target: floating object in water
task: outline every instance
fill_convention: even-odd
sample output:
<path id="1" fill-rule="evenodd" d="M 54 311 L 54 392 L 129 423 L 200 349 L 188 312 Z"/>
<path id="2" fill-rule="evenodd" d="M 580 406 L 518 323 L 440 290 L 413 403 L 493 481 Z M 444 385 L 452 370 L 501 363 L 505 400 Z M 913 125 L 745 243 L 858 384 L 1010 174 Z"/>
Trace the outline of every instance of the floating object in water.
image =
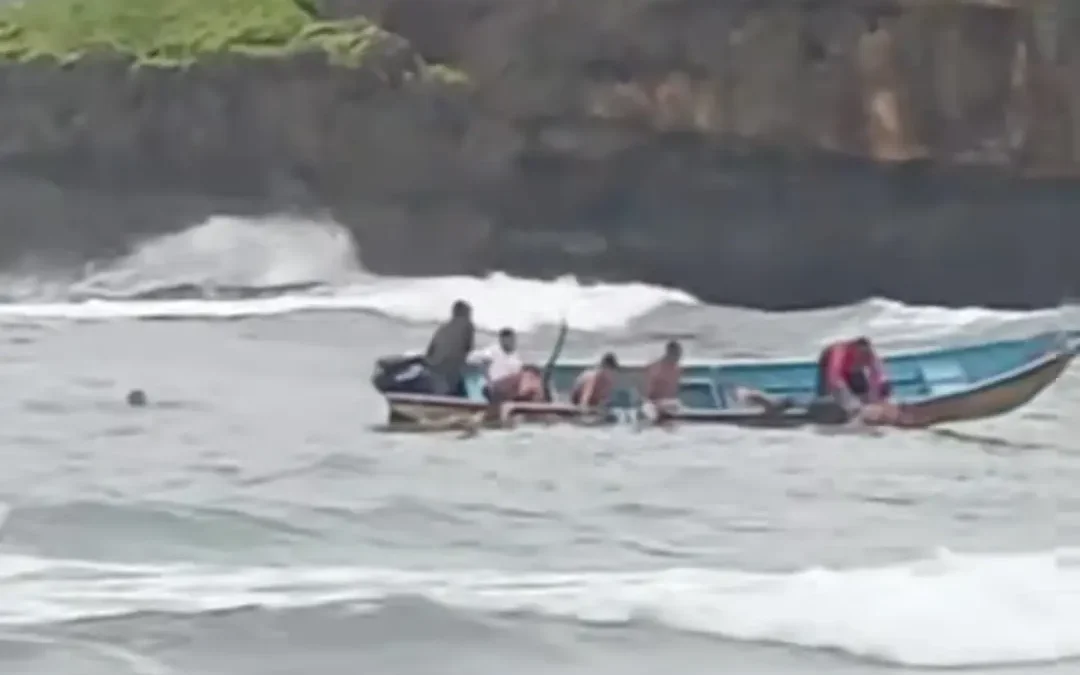
<path id="1" fill-rule="evenodd" d="M 133 407 L 145 407 L 149 401 L 146 394 L 142 389 L 133 389 L 128 392 L 126 399 L 128 406 Z"/>

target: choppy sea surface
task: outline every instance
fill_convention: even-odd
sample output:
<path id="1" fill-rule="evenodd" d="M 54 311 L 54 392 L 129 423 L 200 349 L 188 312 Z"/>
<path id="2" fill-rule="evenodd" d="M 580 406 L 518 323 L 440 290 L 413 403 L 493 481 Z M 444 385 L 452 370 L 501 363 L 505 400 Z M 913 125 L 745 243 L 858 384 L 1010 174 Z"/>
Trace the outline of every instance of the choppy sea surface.
<path id="1" fill-rule="evenodd" d="M 456 297 L 470 299 L 486 335 L 506 324 L 522 330 L 525 351 L 542 359 L 563 316 L 575 327 L 566 353 L 585 358 L 612 347 L 626 360 L 651 357 L 669 335 L 682 337 L 692 358 L 812 355 L 829 338 L 866 332 L 888 349 L 1020 335 L 1055 327 L 1080 328 L 1080 312 L 1073 309 L 1027 313 L 906 306 L 880 299 L 840 308 L 782 314 L 706 306 L 684 293 L 640 285 L 582 285 L 571 279 L 378 279 L 355 267 L 353 245 L 333 224 L 240 221 L 222 217 L 86 270 L 11 275 L 0 311 L 0 458 L 0 672 L 8 674 L 121 675 L 451 674 L 862 673 L 909 672 L 1080 673 L 1080 437 L 1076 432 L 1080 374 L 1076 368 L 1029 406 L 996 420 L 932 431 L 865 434 L 694 428 L 659 430 L 555 428 L 482 433 L 475 437 L 376 433 L 386 411 L 367 385 L 373 357 L 420 347 Z M 136 386 L 150 395 L 147 409 L 128 408 L 123 395 Z"/>

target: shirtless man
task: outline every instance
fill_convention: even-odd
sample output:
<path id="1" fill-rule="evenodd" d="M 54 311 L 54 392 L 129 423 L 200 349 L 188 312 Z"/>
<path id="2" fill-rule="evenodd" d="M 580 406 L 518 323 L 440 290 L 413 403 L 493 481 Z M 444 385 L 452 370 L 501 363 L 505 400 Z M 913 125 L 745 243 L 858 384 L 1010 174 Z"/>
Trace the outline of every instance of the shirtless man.
<path id="1" fill-rule="evenodd" d="M 570 398 L 573 405 L 588 409 L 600 408 L 608 404 L 615 389 L 616 379 L 619 367 L 615 355 L 611 353 L 606 353 L 601 360 L 598 367 L 584 371 L 575 381 Z"/>
<path id="2" fill-rule="evenodd" d="M 667 413 L 674 412 L 679 406 L 678 396 L 680 387 L 682 347 L 677 341 L 671 341 L 666 344 L 663 356 L 647 366 L 644 372 L 644 378 L 641 394 L 646 406 L 646 414 L 652 416 L 656 413 Z"/>

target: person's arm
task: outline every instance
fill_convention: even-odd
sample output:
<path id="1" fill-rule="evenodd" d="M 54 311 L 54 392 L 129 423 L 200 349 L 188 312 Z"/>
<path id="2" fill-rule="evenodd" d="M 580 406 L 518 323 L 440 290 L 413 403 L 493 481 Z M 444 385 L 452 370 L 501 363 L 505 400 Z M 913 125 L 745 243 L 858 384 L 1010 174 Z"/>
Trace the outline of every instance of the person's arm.
<path id="1" fill-rule="evenodd" d="M 890 398 L 891 390 L 891 386 L 887 379 L 887 374 L 884 364 L 878 356 L 874 354 L 871 361 L 871 381 L 873 393 L 875 400 L 882 402 L 886 401 Z"/>
<path id="2" fill-rule="evenodd" d="M 583 386 L 580 401 L 581 401 L 580 406 L 583 408 L 591 408 L 590 403 L 595 389 L 596 375 L 588 378 Z"/>
<path id="3" fill-rule="evenodd" d="M 836 349 L 830 356 L 827 381 L 829 385 L 830 392 L 837 403 L 850 413 L 863 407 L 862 402 L 851 390 L 844 376 L 844 367 L 847 360 L 850 356 L 846 349 Z"/>
<path id="4" fill-rule="evenodd" d="M 491 346 L 486 348 L 480 349 L 470 351 L 465 361 L 470 365 L 476 366 L 488 364 L 492 359 L 492 350 Z"/>

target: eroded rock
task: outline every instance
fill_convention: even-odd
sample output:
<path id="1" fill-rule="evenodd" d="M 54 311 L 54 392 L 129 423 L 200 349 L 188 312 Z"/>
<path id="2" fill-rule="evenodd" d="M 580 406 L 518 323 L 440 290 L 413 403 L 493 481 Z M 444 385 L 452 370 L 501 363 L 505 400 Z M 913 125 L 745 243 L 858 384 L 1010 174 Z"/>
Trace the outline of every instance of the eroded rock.
<path id="1" fill-rule="evenodd" d="M 1080 162 L 1080 19 L 1067 12 L 1048 14 L 1049 4 L 832 0 L 723 3 L 685 0 L 322 0 L 322 10 L 340 17 L 364 13 L 402 37 L 361 68 L 339 68 L 315 53 L 286 59 L 208 58 L 187 69 L 134 69 L 114 58 L 85 59 L 68 68 L 45 62 L 0 66 L 0 196 L 19 224 L 0 228 L 0 247 L 7 258 L 47 249 L 92 257 L 113 252 L 140 236 L 176 229 L 214 212 L 328 211 L 355 232 L 367 267 L 382 273 L 435 274 L 504 270 L 516 273 L 641 280 L 681 286 L 709 300 L 774 307 L 843 302 L 878 294 L 924 303 L 1048 304 L 1080 291 L 1075 220 L 1080 214 L 1075 178 Z"/>

